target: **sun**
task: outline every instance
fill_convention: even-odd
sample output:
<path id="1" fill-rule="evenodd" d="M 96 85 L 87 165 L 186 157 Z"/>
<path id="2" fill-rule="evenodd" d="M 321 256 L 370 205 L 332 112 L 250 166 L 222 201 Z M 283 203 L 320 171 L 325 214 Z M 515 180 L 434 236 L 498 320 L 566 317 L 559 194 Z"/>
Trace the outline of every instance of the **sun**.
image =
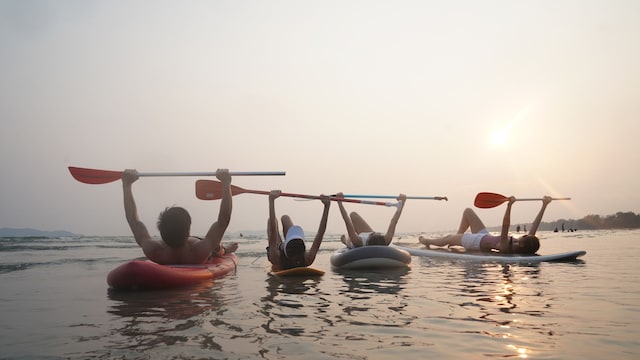
<path id="1" fill-rule="evenodd" d="M 501 125 L 492 132 L 490 137 L 491 145 L 496 148 L 503 148 L 507 146 L 516 126 L 520 123 L 528 116 L 531 111 L 533 107 L 533 103 L 529 103 L 520 110 L 514 117 L 504 124 Z"/>
<path id="2" fill-rule="evenodd" d="M 507 143 L 508 137 L 506 129 L 497 129 L 492 133 L 491 138 L 491 142 L 493 146 L 503 146 Z"/>

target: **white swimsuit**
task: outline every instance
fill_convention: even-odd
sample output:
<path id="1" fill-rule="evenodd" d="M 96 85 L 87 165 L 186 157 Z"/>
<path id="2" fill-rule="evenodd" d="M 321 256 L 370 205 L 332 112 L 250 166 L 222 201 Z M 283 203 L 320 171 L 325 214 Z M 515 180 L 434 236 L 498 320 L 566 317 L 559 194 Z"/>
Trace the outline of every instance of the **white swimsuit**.
<path id="1" fill-rule="evenodd" d="M 485 236 L 489 234 L 489 233 L 486 229 L 482 229 L 482 230 L 476 233 L 464 233 L 461 240 L 461 244 L 465 249 L 470 250 L 480 250 L 481 241 Z"/>

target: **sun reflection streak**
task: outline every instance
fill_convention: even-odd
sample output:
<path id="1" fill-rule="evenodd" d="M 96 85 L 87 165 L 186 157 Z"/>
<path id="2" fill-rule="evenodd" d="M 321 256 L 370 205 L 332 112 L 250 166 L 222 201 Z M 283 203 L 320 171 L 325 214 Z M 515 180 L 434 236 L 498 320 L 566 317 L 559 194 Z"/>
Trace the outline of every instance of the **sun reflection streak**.
<path id="1" fill-rule="evenodd" d="M 527 358 L 529 357 L 527 348 L 521 348 L 523 347 L 518 348 L 517 346 L 511 344 L 506 347 L 512 350 L 515 350 L 516 353 L 519 358 Z"/>
<path id="2" fill-rule="evenodd" d="M 544 194 L 553 197 L 571 197 L 571 194 L 567 194 L 561 193 L 550 185 L 544 178 L 538 177 L 537 179 L 538 183 L 548 191 L 548 194 Z M 576 204 L 571 201 L 558 201 L 553 203 L 555 203 L 568 209 L 576 216 L 581 216 L 579 215 L 583 213 L 573 204 Z"/>

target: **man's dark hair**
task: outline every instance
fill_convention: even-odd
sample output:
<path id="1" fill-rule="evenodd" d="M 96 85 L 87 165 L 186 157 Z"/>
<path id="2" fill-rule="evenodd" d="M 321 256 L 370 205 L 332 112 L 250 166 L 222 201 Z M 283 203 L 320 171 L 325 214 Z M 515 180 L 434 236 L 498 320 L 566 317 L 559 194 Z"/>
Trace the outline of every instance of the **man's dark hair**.
<path id="1" fill-rule="evenodd" d="M 164 242 L 171 248 L 179 248 L 183 246 L 189 235 L 191 222 L 191 218 L 188 212 L 183 208 L 174 206 L 165 208 L 160 214 L 157 222 L 157 226 Z"/>

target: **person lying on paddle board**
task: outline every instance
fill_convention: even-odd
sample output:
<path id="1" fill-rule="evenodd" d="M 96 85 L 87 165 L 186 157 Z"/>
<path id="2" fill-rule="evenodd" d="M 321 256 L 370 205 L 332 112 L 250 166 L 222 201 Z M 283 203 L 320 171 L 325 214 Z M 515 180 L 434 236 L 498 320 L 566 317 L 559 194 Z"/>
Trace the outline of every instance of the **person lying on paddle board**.
<path id="1" fill-rule="evenodd" d="M 463 246 L 466 250 L 483 251 L 497 251 L 501 253 L 526 254 L 535 254 L 540 246 L 539 240 L 535 235 L 547 206 L 552 200 L 550 196 L 545 196 L 542 201 L 542 206 L 538 214 L 534 220 L 528 233 L 518 238 L 509 236 L 511 209 L 512 205 L 516 201 L 515 197 L 511 196 L 508 202 L 507 208 L 504 215 L 501 233 L 499 236 L 490 234 L 483 223 L 475 212 L 470 207 L 464 210 L 459 228 L 457 233 L 434 239 L 430 239 L 420 236 L 419 241 L 428 247 L 432 246 Z M 470 228 L 470 233 L 465 231 Z"/>
<path id="2" fill-rule="evenodd" d="M 325 195 L 321 195 L 321 200 L 324 205 L 324 208 L 317 233 L 310 249 L 306 249 L 304 234 L 303 229 L 299 226 L 294 224 L 289 215 L 283 215 L 281 219 L 285 241 L 282 241 L 280 234 L 278 224 L 278 220 L 275 213 L 275 201 L 281 194 L 281 190 L 272 190 L 269 195 L 269 217 L 267 227 L 268 243 L 267 252 L 267 256 L 275 271 L 285 270 L 293 268 L 310 266 L 314 261 L 324 236 L 327 224 L 330 205 L 330 201 L 329 197 Z"/>
<path id="3" fill-rule="evenodd" d="M 132 190 L 132 184 L 139 179 L 137 170 L 132 169 L 126 169 L 121 176 L 123 187 L 125 216 L 137 243 L 142 248 L 143 252 L 150 260 L 160 264 L 198 264 L 205 263 L 212 256 L 220 256 L 227 252 L 234 252 L 237 248 L 237 244 L 230 244 L 226 249 L 220 244 L 225 231 L 229 224 L 232 210 L 232 197 L 230 188 L 231 176 L 227 169 L 217 169 L 216 176 L 223 184 L 223 195 L 217 220 L 209 229 L 204 239 L 190 236 L 191 218 L 188 212 L 184 208 L 175 206 L 168 207 L 160 213 L 157 223 L 163 242 L 153 240 L 144 223 L 140 221 Z"/>
<path id="4" fill-rule="evenodd" d="M 374 232 L 370 225 L 356 212 L 352 212 L 348 215 L 343 205 L 342 200 L 338 202 L 339 208 L 347 229 L 348 238 L 343 234 L 341 240 L 347 247 L 352 248 L 373 245 L 380 245 L 387 246 L 391 243 L 400 217 L 406 201 L 406 194 L 399 194 L 397 199 L 400 203 L 389 224 L 386 234 L 378 232 Z M 343 193 L 341 192 L 334 196 L 338 198 L 343 198 Z"/>

